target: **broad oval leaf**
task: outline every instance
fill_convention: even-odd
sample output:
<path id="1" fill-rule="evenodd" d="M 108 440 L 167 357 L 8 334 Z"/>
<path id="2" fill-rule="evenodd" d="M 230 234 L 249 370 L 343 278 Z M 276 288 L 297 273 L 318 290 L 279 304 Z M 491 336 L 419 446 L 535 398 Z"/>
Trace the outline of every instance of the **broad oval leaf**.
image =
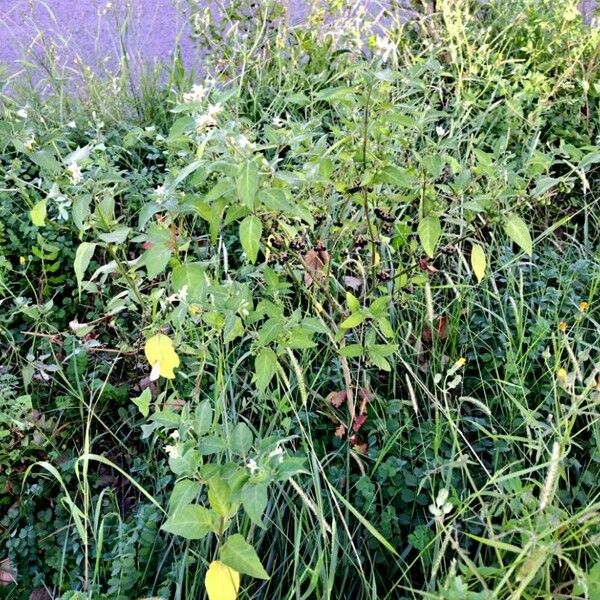
<path id="1" fill-rule="evenodd" d="M 33 224 L 37 227 L 43 227 L 45 224 L 46 214 L 47 216 L 46 200 L 44 199 L 37 202 L 31 210 L 30 213 L 30 217 Z"/>
<path id="2" fill-rule="evenodd" d="M 261 394 L 265 392 L 272 378 L 275 374 L 277 370 L 278 364 L 277 356 L 271 348 L 264 348 L 256 355 L 255 362 L 255 382 L 258 389 Z"/>
<path id="3" fill-rule="evenodd" d="M 264 528 L 262 517 L 268 502 L 268 484 L 264 482 L 255 483 L 249 482 L 243 486 L 241 493 L 242 504 L 247 514 L 251 521 L 260 527 Z"/>
<path id="4" fill-rule="evenodd" d="M 430 258 L 434 258 L 436 248 L 442 233 L 442 231 L 439 217 L 431 215 L 422 219 L 418 226 L 417 231 L 422 245 L 425 252 Z"/>
<path id="5" fill-rule="evenodd" d="M 236 185 L 239 197 L 244 205 L 251 210 L 254 208 L 255 197 L 258 189 L 258 168 L 255 162 L 251 161 L 247 161 L 243 166 L 236 180 Z"/>
<path id="6" fill-rule="evenodd" d="M 180 510 L 189 505 L 196 499 L 202 487 L 202 486 L 199 482 L 188 479 L 181 479 L 175 483 L 169 499 L 169 514 L 173 515 Z"/>
<path id="7" fill-rule="evenodd" d="M 168 379 L 175 379 L 174 368 L 179 367 L 180 359 L 175 351 L 173 343 L 170 338 L 160 333 L 153 336 L 146 341 L 145 348 L 145 354 L 147 359 L 153 370 L 158 369 L 158 374 Z"/>
<path id="8" fill-rule="evenodd" d="M 170 533 L 192 540 L 203 539 L 210 531 L 218 530 L 219 524 L 219 519 L 216 513 L 202 506 L 195 504 L 190 504 L 180 508 L 173 513 L 163 525 L 161 529 Z"/>
<path id="9" fill-rule="evenodd" d="M 251 448 L 254 442 L 254 436 L 251 430 L 246 423 L 240 422 L 234 428 L 231 432 L 228 440 L 231 451 L 241 456 L 245 456 Z"/>
<path id="10" fill-rule="evenodd" d="M 266 580 L 270 578 L 261 563 L 253 547 L 243 538 L 241 534 L 235 534 L 229 537 L 220 550 L 220 557 L 223 563 L 241 573 L 249 575 L 256 578 Z"/>
<path id="11" fill-rule="evenodd" d="M 95 250 L 96 244 L 87 242 L 83 242 L 77 247 L 74 263 L 74 269 L 78 286 L 79 295 L 81 295 L 81 286 L 83 277 Z"/>
<path id="12" fill-rule="evenodd" d="M 180 292 L 185 288 L 187 300 L 191 302 L 201 302 L 205 297 L 209 282 L 204 266 L 198 262 L 185 262 L 174 268 L 172 274 L 172 283 L 175 291 Z"/>
<path id="13" fill-rule="evenodd" d="M 520 217 L 515 214 L 511 214 L 506 217 L 504 224 L 504 228 L 506 233 L 525 253 L 531 257 L 533 252 L 533 242 L 527 225 Z"/>
<path id="14" fill-rule="evenodd" d="M 240 583 L 240 574 L 220 561 L 212 561 L 205 575 L 205 584 L 206 590 L 209 600 L 236 600 L 238 594 Z"/>
<path id="15" fill-rule="evenodd" d="M 248 215 L 240 224 L 239 234 L 242 246 L 251 263 L 255 263 L 257 258 L 260 245 L 260 241 L 262 233 L 262 223 L 255 215 Z"/>
<path id="16" fill-rule="evenodd" d="M 365 319 L 365 315 L 360 312 L 355 312 L 348 317 L 341 323 L 340 327 L 344 329 L 350 329 L 355 327 L 361 324 Z"/>
<path id="17" fill-rule="evenodd" d="M 478 282 L 481 282 L 485 275 L 487 263 L 486 257 L 485 253 L 483 249 L 479 244 L 473 243 L 471 251 L 471 264 L 474 273 L 477 278 Z"/>

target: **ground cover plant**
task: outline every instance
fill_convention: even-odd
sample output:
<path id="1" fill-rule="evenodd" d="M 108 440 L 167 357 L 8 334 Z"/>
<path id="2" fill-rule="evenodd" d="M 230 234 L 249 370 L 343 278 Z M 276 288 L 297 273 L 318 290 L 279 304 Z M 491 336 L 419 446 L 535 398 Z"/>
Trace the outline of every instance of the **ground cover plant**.
<path id="1" fill-rule="evenodd" d="M 290 598 L 524 598 L 600 598 L 600 425 L 598 176 L 600 161 L 600 35 L 571 1 L 455 2 L 389 8 L 375 18 L 343 1 L 314 5 L 306 24 L 290 25 L 281 3 L 231 2 L 219 20 L 190 2 L 188 15 L 205 73 L 188 71 L 176 55 L 167 74 L 146 73 L 134 81 L 125 64 L 119 86 L 84 73 L 75 88 L 52 77 L 53 93 L 13 88 L 3 94 L 0 127 L 0 508 L 0 595 L 9 598 Z"/>

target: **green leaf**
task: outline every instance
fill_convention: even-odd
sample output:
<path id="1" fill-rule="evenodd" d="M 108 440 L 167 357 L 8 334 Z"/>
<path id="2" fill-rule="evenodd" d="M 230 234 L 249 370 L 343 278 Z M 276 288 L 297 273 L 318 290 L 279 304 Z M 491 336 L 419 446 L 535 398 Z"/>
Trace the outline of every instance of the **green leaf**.
<path id="1" fill-rule="evenodd" d="M 284 190 L 279 188 L 267 188 L 261 190 L 258 194 L 258 198 L 263 205 L 272 210 L 287 213 L 294 213 L 294 206 L 288 201 L 287 196 Z"/>
<path id="2" fill-rule="evenodd" d="M 593 152 L 584 156 L 580 161 L 578 167 L 581 169 L 585 169 L 590 166 L 600 162 L 600 152 Z"/>
<path id="3" fill-rule="evenodd" d="M 258 389 L 261 394 L 265 392 L 272 378 L 275 374 L 277 370 L 278 362 L 276 353 L 270 348 L 264 348 L 255 356 L 255 382 Z"/>
<path id="4" fill-rule="evenodd" d="M 341 328 L 346 329 L 350 329 L 355 327 L 361 324 L 365 319 L 365 315 L 360 312 L 355 312 L 345 319 L 341 324 Z"/>
<path id="5" fill-rule="evenodd" d="M 245 541 L 245 539 L 239 534 L 235 534 L 229 537 L 220 549 L 220 557 L 223 563 L 241 573 L 260 579 L 268 580 L 270 578 L 261 563 L 253 547 Z"/>
<path id="6" fill-rule="evenodd" d="M 384 371 L 388 372 L 391 371 L 391 367 L 389 363 L 381 353 L 375 348 L 371 347 L 367 347 L 367 355 L 373 365 Z"/>
<path id="7" fill-rule="evenodd" d="M 262 517 L 268 502 L 268 485 L 264 482 L 257 483 L 247 482 L 242 489 L 241 498 L 243 507 L 251 521 L 260 527 L 264 528 Z"/>
<path id="8" fill-rule="evenodd" d="M 241 456 L 245 456 L 251 448 L 254 441 L 254 436 L 251 430 L 245 423 L 241 422 L 236 425 L 231 433 L 228 441 L 230 449 L 235 453 Z"/>
<path id="9" fill-rule="evenodd" d="M 319 91 L 315 96 L 315 100 L 320 101 L 335 101 L 344 100 L 353 101 L 356 99 L 355 88 L 347 86 L 340 86 L 336 87 L 330 87 Z"/>
<path id="10" fill-rule="evenodd" d="M 80 194 L 74 198 L 72 206 L 72 216 L 73 222 L 79 231 L 83 231 L 85 228 L 85 221 L 90 214 L 90 206 L 92 198 L 90 194 Z"/>
<path id="11" fill-rule="evenodd" d="M 217 514 L 213 511 L 199 505 L 191 504 L 179 508 L 160 528 L 170 533 L 192 540 L 202 539 L 212 531 L 218 531 L 219 525 L 219 519 Z"/>
<path id="12" fill-rule="evenodd" d="M 35 152 L 30 155 L 30 159 L 37 165 L 43 169 L 51 172 L 55 172 L 62 169 L 62 165 L 58 161 L 55 156 L 53 152 L 47 149 L 42 149 Z"/>
<path id="13" fill-rule="evenodd" d="M 381 333 L 387 338 L 393 338 L 395 334 L 394 328 L 387 317 L 381 317 L 377 320 Z"/>
<path id="14" fill-rule="evenodd" d="M 231 311 L 226 317 L 224 322 L 223 333 L 223 339 L 224 343 L 229 343 L 236 339 L 244 334 L 244 326 L 241 318 Z"/>
<path id="15" fill-rule="evenodd" d="M 202 219 L 206 220 L 209 225 L 209 230 L 212 243 L 215 243 L 217 239 L 221 223 L 222 209 L 223 209 L 221 201 L 210 204 L 204 202 L 198 198 L 191 198 L 186 204 L 192 207 L 199 215 Z"/>
<path id="16" fill-rule="evenodd" d="M 588 600 L 600 600 L 600 562 L 596 562 L 587 572 L 584 572 L 583 577 L 587 586 L 587 596 Z M 581 582 L 578 582 L 573 590 L 573 594 L 579 597 L 584 597 L 584 587 Z"/>
<path id="17" fill-rule="evenodd" d="M 63 160 L 64 165 L 68 165 L 75 164 L 85 160 L 89 157 L 93 147 L 92 145 L 87 145 L 82 147 L 79 147 L 66 156 Z"/>
<path id="18" fill-rule="evenodd" d="M 418 226 L 417 231 L 422 245 L 425 252 L 430 258 L 434 258 L 436 248 L 442 233 L 439 217 L 431 215 L 422 219 Z"/>
<path id="19" fill-rule="evenodd" d="M 528 255 L 532 257 L 533 247 L 532 239 L 527 225 L 520 217 L 515 214 L 511 214 L 506 217 L 504 224 L 505 233 Z"/>
<path id="20" fill-rule="evenodd" d="M 176 482 L 171 493 L 169 501 L 169 514 L 172 515 L 179 510 L 193 502 L 197 497 L 202 487 L 199 482 L 188 479 L 183 479 Z"/>
<path id="21" fill-rule="evenodd" d="M 414 187 L 419 180 L 407 169 L 402 169 L 392 165 L 388 165 L 373 177 L 373 183 L 385 183 L 406 189 L 410 189 Z"/>
<path id="22" fill-rule="evenodd" d="M 542 195 L 554 187 L 561 182 L 561 178 L 545 177 L 541 177 L 536 181 L 536 185 L 532 193 L 532 197 L 537 197 Z"/>
<path id="23" fill-rule="evenodd" d="M 99 234 L 99 238 L 103 241 L 107 243 L 111 243 L 118 244 L 123 243 L 127 238 L 131 230 L 129 227 L 122 227 L 111 232 L 107 233 Z"/>
<path id="24" fill-rule="evenodd" d="M 83 277 L 93 255 L 95 250 L 96 244 L 86 242 L 82 242 L 77 249 L 74 261 L 74 269 L 77 281 L 79 293 L 81 297 L 81 286 Z"/>
<path id="25" fill-rule="evenodd" d="M 262 223 L 255 215 L 248 215 L 240 224 L 239 234 L 242 246 L 250 262 L 255 263 L 257 258 L 260 245 L 260 241 L 262 233 Z"/>
<path id="26" fill-rule="evenodd" d="M 232 490 L 226 481 L 219 476 L 215 476 L 210 479 L 208 483 L 208 498 L 211 508 L 221 516 L 225 518 L 229 518 L 235 512 L 232 501 Z"/>
<path id="27" fill-rule="evenodd" d="M 359 344 L 350 344 L 339 349 L 339 354 L 345 357 L 354 358 L 363 355 L 363 346 Z"/>
<path id="28" fill-rule="evenodd" d="M 210 400 L 206 399 L 199 403 L 194 414 L 194 430 L 199 437 L 207 433 L 211 427 L 213 419 L 213 409 Z"/>
<path id="29" fill-rule="evenodd" d="M 396 556 L 399 556 L 397 551 L 395 549 L 375 527 L 342 495 L 338 491 L 327 479 L 327 484 L 332 493 L 340 500 L 375 539 L 376 539 L 390 552 Z"/>
<path id="30" fill-rule="evenodd" d="M 168 229 L 155 224 L 149 228 L 148 240 L 153 246 L 146 250 L 143 255 L 141 263 L 146 267 L 148 276 L 151 280 L 163 272 L 168 264 L 173 253 L 171 235 Z"/>
<path id="31" fill-rule="evenodd" d="M 481 282 L 485 275 L 487 263 L 486 257 L 485 253 L 483 249 L 479 244 L 473 243 L 471 251 L 471 265 L 475 274 L 477 278 L 478 282 Z"/>
<path id="32" fill-rule="evenodd" d="M 191 302 L 201 302 L 204 300 L 208 286 L 208 281 L 205 270 L 201 263 L 195 262 L 186 262 L 174 268 L 172 274 L 172 281 L 173 287 L 176 292 L 180 292 L 185 287 L 187 290 L 187 300 Z"/>
<path id="33" fill-rule="evenodd" d="M 346 292 L 346 302 L 350 312 L 354 313 L 360 310 L 360 303 L 358 299 L 351 293 L 350 292 Z"/>
<path id="34" fill-rule="evenodd" d="M 198 446 L 199 450 L 202 455 L 209 455 L 214 454 L 225 451 L 227 447 L 225 440 L 221 437 L 217 436 L 209 436 L 200 440 Z"/>
<path id="35" fill-rule="evenodd" d="M 258 168 L 255 162 L 251 161 L 247 161 L 243 166 L 236 180 L 236 185 L 239 197 L 244 205 L 251 210 L 254 208 L 255 197 L 258 189 Z"/>
<path id="36" fill-rule="evenodd" d="M 150 388 L 146 388 L 138 397 L 132 399 L 132 402 L 137 406 L 141 413 L 144 417 L 148 417 L 149 412 L 149 408 L 152 397 Z"/>
<path id="37" fill-rule="evenodd" d="M 37 227 L 43 227 L 45 224 L 46 214 L 47 216 L 46 200 L 44 199 L 36 203 L 30 212 L 30 217 L 33 224 Z"/>

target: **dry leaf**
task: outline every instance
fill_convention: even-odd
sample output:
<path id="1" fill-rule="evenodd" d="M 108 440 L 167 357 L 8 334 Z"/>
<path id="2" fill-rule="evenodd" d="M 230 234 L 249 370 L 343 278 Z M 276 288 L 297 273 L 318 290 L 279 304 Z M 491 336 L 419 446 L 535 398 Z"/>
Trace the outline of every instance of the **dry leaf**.
<path id="1" fill-rule="evenodd" d="M 359 391 L 360 404 L 359 408 L 359 412 L 361 415 L 366 414 L 367 408 L 367 404 L 373 400 L 374 396 L 368 389 L 364 388 L 360 388 Z"/>
<path id="2" fill-rule="evenodd" d="M 306 269 L 305 276 L 305 284 L 308 288 L 315 280 L 318 281 L 323 277 L 323 272 L 324 268 L 329 262 L 329 253 L 324 249 L 311 249 L 304 255 L 304 264 Z"/>
<path id="3" fill-rule="evenodd" d="M 364 279 L 354 276 L 344 276 L 343 279 L 344 284 L 349 288 L 356 291 L 360 289 L 364 283 Z"/>
<path id="4" fill-rule="evenodd" d="M 3 559 L 5 560 L 0 561 L 0 586 L 6 586 L 17 581 L 16 576 L 16 572 L 9 563 L 8 559 Z"/>
<path id="5" fill-rule="evenodd" d="M 327 399 L 335 408 L 340 408 L 342 404 L 347 400 L 347 394 L 346 390 L 341 390 L 343 391 L 332 392 L 328 394 Z"/>
<path id="6" fill-rule="evenodd" d="M 352 428 L 354 432 L 358 432 L 367 420 L 367 416 L 363 414 L 362 414 L 355 417 L 352 424 Z"/>
<path id="7" fill-rule="evenodd" d="M 438 269 L 431 265 L 429 263 L 425 258 L 420 258 L 419 261 L 419 268 L 422 270 L 427 272 L 431 274 L 438 272 Z"/>
<path id="8" fill-rule="evenodd" d="M 346 426 L 343 424 L 339 424 L 337 428 L 335 430 L 335 436 L 341 439 L 345 436 L 347 429 L 346 431 Z"/>

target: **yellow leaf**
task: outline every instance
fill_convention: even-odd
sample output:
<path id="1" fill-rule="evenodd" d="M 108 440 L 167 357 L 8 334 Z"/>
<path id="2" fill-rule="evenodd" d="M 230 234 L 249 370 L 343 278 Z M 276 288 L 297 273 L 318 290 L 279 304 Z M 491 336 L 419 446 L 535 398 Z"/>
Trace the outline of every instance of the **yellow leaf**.
<path id="1" fill-rule="evenodd" d="M 205 585 L 209 600 L 236 600 L 238 594 L 240 583 L 240 574 L 220 561 L 213 561 L 210 565 L 205 577 Z"/>
<path id="2" fill-rule="evenodd" d="M 148 361 L 153 369 L 153 374 L 157 371 L 160 376 L 170 379 L 175 379 L 174 368 L 179 367 L 180 360 L 174 349 L 173 342 L 165 335 L 160 333 L 153 336 L 146 341 L 145 348 L 145 354 Z"/>
<path id="3" fill-rule="evenodd" d="M 487 263 L 485 253 L 483 249 L 479 244 L 473 243 L 471 253 L 471 264 L 474 272 L 477 278 L 478 282 L 481 282 L 485 275 Z"/>

